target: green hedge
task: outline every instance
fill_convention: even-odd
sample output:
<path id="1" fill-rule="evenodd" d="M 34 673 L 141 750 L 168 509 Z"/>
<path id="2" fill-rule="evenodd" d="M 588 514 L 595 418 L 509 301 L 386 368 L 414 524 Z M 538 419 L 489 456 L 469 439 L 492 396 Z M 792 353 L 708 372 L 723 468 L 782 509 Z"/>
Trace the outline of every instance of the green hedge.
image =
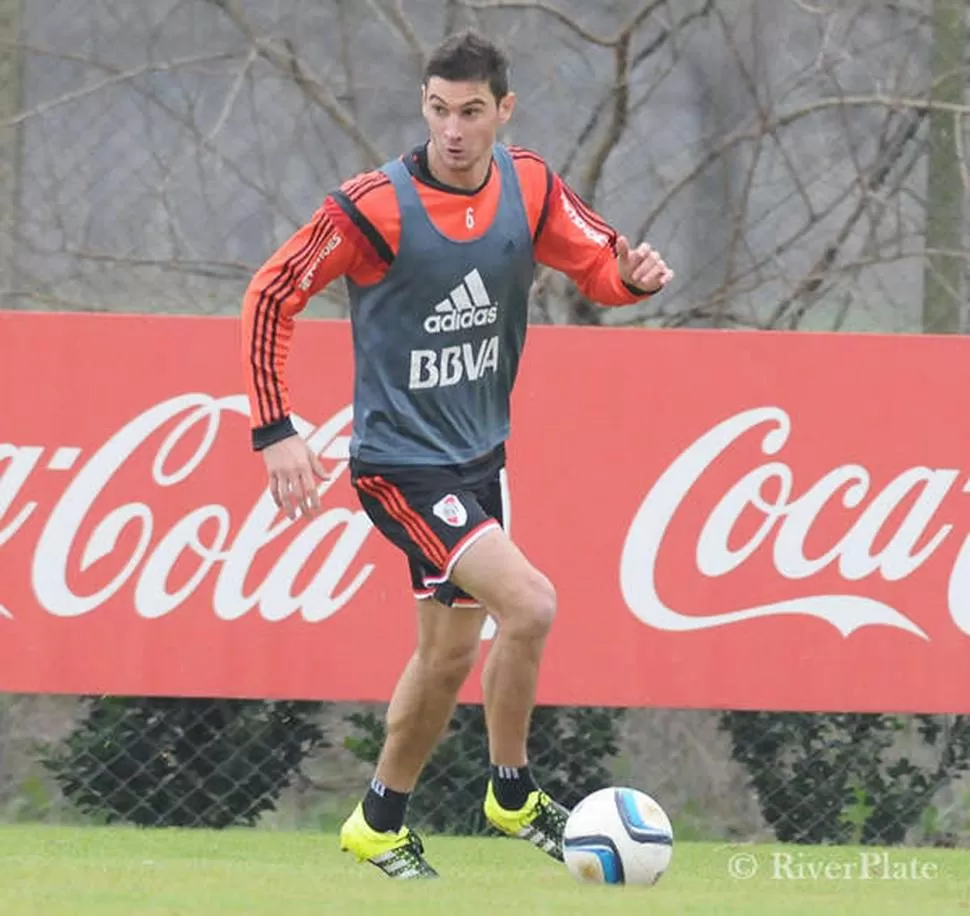
<path id="1" fill-rule="evenodd" d="M 321 704 L 240 700 L 87 697 L 86 714 L 65 740 L 45 755 L 43 765 L 53 774 L 66 798 L 79 810 L 104 822 L 126 822 L 143 826 L 227 827 L 254 824 L 263 813 L 272 809 L 308 754 L 327 743 L 316 721 Z"/>

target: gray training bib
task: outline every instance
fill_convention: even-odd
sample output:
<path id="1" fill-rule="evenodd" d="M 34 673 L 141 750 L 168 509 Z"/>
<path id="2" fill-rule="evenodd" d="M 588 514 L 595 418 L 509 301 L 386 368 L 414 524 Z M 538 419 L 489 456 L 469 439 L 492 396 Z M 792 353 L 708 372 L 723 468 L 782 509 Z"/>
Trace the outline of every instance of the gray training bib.
<path id="1" fill-rule="evenodd" d="M 513 160 L 504 146 L 496 144 L 493 155 L 501 178 L 501 195 L 495 218 L 484 236 L 464 243 L 446 238 L 430 221 L 404 163 L 397 159 L 382 166 L 396 192 L 401 218 L 400 248 L 382 281 L 363 288 L 348 279 L 355 364 L 353 433 L 350 448 L 352 457 L 367 463 L 411 466 L 462 463 L 482 455 L 504 442 L 509 433 L 509 404 L 526 336 L 528 296 L 535 269 L 531 234 Z"/>

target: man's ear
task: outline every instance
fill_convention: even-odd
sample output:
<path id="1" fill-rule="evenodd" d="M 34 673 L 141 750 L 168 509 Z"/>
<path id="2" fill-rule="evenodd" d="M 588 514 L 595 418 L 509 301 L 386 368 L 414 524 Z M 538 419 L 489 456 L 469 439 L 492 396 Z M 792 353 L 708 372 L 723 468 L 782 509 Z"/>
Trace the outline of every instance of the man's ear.
<path id="1" fill-rule="evenodd" d="M 499 119 L 502 124 L 507 124 L 511 117 L 515 107 L 516 101 L 516 97 L 515 93 L 510 91 L 503 97 L 498 106 Z"/>

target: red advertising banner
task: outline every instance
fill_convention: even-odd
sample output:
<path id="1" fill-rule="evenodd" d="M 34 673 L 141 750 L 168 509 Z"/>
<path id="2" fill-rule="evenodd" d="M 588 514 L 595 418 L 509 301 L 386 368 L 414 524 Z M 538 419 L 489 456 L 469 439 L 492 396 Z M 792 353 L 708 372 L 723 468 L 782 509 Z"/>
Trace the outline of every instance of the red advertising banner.
<path id="1" fill-rule="evenodd" d="M 560 607 L 539 684 L 542 703 L 679 707 L 970 712 L 970 419 L 961 398 L 970 387 L 970 341 L 958 338 L 533 327 L 515 400 L 509 469 L 513 536 L 558 588 Z M 327 699 L 386 700 L 414 644 L 414 611 L 403 558 L 372 529 L 349 484 L 345 465 L 351 418 L 352 354 L 347 323 L 303 320 L 299 324 L 289 374 L 302 430 L 336 474 L 324 488 L 322 516 L 294 523 L 279 515 L 266 491 L 262 459 L 251 451 L 239 359 L 239 327 L 234 319 L 0 313 L 0 691 Z M 479 700 L 478 678 L 471 678 L 462 699 Z"/>

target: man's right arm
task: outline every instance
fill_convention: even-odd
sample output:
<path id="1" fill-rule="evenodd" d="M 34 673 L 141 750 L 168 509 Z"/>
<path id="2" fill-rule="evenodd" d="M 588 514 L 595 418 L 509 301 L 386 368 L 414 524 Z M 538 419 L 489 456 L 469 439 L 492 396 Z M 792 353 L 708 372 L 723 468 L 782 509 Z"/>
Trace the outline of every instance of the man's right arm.
<path id="1" fill-rule="evenodd" d="M 264 455 L 270 491 L 276 503 L 292 519 L 314 516 L 321 508 L 315 478 L 325 477 L 322 466 L 292 425 L 289 389 L 284 376 L 294 328 L 294 319 L 312 297 L 343 274 L 362 284 L 377 282 L 394 254 L 387 242 L 397 221 L 394 195 L 384 174 L 369 172 L 351 179 L 330 195 L 310 221 L 286 241 L 255 274 L 245 294 L 242 309 L 243 333 L 243 361 L 250 407 L 252 446 Z M 359 207 L 367 196 L 367 215 Z M 377 215 L 383 233 L 371 220 Z"/>
<path id="2" fill-rule="evenodd" d="M 304 309 L 309 299 L 344 274 L 353 272 L 359 258 L 358 250 L 341 225 L 345 218 L 331 195 L 323 203 L 311 220 L 285 241 L 254 275 L 245 293 L 242 306 L 243 344 L 242 358 L 249 400 L 253 449 L 260 450 L 296 433 L 290 418 L 291 402 L 285 376 L 286 364 L 291 345 L 295 316 Z"/>
<path id="3" fill-rule="evenodd" d="M 371 170 L 354 176 L 329 195 L 310 221 L 286 241 L 255 274 L 245 294 L 242 309 L 243 331 L 243 361 L 250 405 L 253 449 L 260 450 L 296 434 L 290 418 L 291 405 L 285 370 L 294 328 L 294 319 L 312 297 L 344 274 L 362 285 L 378 282 L 393 259 L 398 240 L 399 224 L 395 193 L 385 173 Z"/>

